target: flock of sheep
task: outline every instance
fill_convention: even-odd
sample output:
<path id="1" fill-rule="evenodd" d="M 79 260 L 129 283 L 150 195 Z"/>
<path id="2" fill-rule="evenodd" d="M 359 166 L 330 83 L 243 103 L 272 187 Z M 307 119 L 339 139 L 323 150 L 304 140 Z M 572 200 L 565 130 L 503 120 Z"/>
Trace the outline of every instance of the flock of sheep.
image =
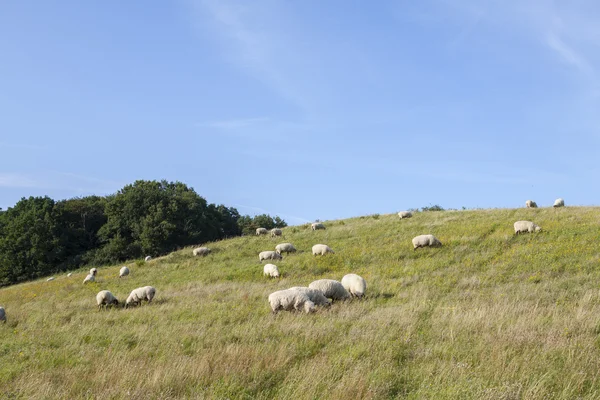
<path id="1" fill-rule="evenodd" d="M 316 306 L 329 306 L 333 301 L 344 300 L 354 297 L 360 298 L 365 295 L 367 285 L 363 278 L 355 274 L 347 274 L 339 281 L 328 279 L 323 279 L 312 282 L 306 287 L 294 287 L 272 293 L 267 297 L 273 313 L 283 310 L 290 311 L 295 310 L 309 313 L 314 311 Z M 144 300 L 151 303 L 156 293 L 156 289 L 151 286 L 135 288 L 127 298 L 124 307 L 138 305 Z M 281 243 L 276 246 L 274 251 L 264 251 L 259 253 L 259 261 L 283 259 L 282 253 L 291 254 L 298 250 L 290 243 Z M 413 250 L 423 247 L 441 247 L 442 243 L 432 234 L 423 234 L 412 239 Z M 99 310 L 110 305 L 119 305 L 118 299 L 108 290 L 102 290 L 95 296 Z M 530 221 L 515 221 L 514 226 L 515 234 L 539 232 L 541 227 Z M 317 244 L 312 247 L 312 255 L 325 255 L 329 253 L 336 254 L 331 248 L 324 244 Z M 280 274 L 277 265 L 268 263 L 264 265 L 263 272 L 265 276 L 278 278 Z M 192 250 L 193 256 L 206 256 L 212 252 L 208 247 L 199 247 Z M 98 272 L 97 268 L 92 268 L 84 280 L 84 284 L 95 281 Z M 124 266 L 119 270 L 119 279 L 130 274 L 129 267 Z M 270 231 L 271 237 L 282 236 L 282 229 L 275 228 Z M 314 223 L 310 226 L 313 231 L 327 228 L 321 223 Z M 398 213 L 400 219 L 412 217 L 412 213 L 408 211 L 402 211 Z M 6 322 L 6 313 L 4 308 L 0 306 L 0 322 Z M 264 228 L 257 228 L 256 236 L 266 235 L 270 232 Z M 554 202 L 553 207 L 563 207 L 566 203 L 560 198 Z M 526 208 L 537 208 L 537 204 L 531 200 L 526 200 Z M 152 258 L 147 256 L 144 261 L 148 261 Z M 51 276 L 47 281 L 55 280 Z M 68 277 L 73 274 L 69 272 Z"/>

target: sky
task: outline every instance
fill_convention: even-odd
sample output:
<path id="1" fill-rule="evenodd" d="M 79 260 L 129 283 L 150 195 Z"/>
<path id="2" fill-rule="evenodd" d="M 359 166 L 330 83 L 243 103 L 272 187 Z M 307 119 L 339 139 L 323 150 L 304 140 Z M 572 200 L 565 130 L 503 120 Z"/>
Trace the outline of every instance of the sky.
<path id="1" fill-rule="evenodd" d="M 528 198 L 545 207 L 561 196 L 568 205 L 600 205 L 600 3 L 594 0 L 553 1 L 539 0 L 385 0 L 374 2 L 351 0 L 240 0 L 108 1 L 50 0 L 42 2 L 0 0 L 0 208 L 7 209 L 23 197 L 47 195 L 57 200 L 88 195 L 108 195 L 139 179 L 181 181 L 192 187 L 209 202 L 235 207 L 243 214 L 267 213 L 283 217 L 289 224 L 398 211 L 437 204 L 445 208 L 523 207 Z"/>

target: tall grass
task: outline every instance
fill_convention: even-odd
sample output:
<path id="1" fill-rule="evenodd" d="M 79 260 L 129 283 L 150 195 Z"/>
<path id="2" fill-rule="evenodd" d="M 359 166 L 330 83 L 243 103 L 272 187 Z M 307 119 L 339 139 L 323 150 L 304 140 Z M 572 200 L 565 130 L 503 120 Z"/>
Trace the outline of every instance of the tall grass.
<path id="1" fill-rule="evenodd" d="M 128 263 L 132 275 L 118 279 L 119 266 L 100 266 L 96 283 L 85 286 L 81 283 L 87 271 L 77 271 L 72 277 L 58 276 L 54 282 L 37 281 L 0 289 L 0 305 L 5 306 L 9 322 L 0 325 L 0 398 L 98 398 L 115 399 L 234 398 L 238 399 L 397 398 L 420 399 L 600 399 L 600 250 L 600 208 L 571 207 L 415 213 L 413 218 L 401 220 L 395 215 L 326 222 L 327 230 L 311 231 L 309 226 L 286 227 L 283 238 L 243 237 L 209 244 L 213 251 L 208 257 L 193 257 L 190 248 L 144 263 Z M 367 299 L 337 303 L 314 314 L 289 313 L 271 314 L 267 299 L 269 292 L 325 278 L 340 279 L 347 273 L 357 273 L 367 279 Z M 153 304 L 135 308 L 97 311 L 94 294 L 106 288 L 123 301 L 133 288 L 153 284 L 158 292 Z M 289 240 L 299 251 L 276 263 L 284 277 L 274 280 L 263 277 L 257 253 Z M 411 238 L 429 232 L 442 240 L 444 247 L 412 251 Z M 542 233 L 514 236 L 512 222 L 523 219 L 534 221 L 544 229 Z M 314 258 L 309 251 L 315 243 L 327 243 L 337 253 Z"/>

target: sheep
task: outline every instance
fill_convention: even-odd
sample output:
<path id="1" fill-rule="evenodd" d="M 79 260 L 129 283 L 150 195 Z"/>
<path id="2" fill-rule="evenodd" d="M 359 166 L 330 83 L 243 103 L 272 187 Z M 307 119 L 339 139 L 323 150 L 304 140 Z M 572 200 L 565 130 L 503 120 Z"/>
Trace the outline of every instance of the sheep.
<path id="1" fill-rule="evenodd" d="M 55 277 L 50 277 L 45 281 L 49 282 L 55 280 Z"/>
<path id="2" fill-rule="evenodd" d="M 311 302 L 318 306 L 330 306 L 331 304 L 330 300 L 328 300 L 320 290 L 315 289 L 307 287 L 293 287 L 289 290 L 297 290 L 302 292 L 306 294 L 309 298 Z"/>
<path id="3" fill-rule="evenodd" d="M 74 273 L 69 273 L 68 272 L 67 277 L 71 277 L 73 274 Z"/>
<path id="4" fill-rule="evenodd" d="M 262 235 L 266 235 L 268 232 L 269 231 L 265 228 L 260 227 L 256 229 L 256 234 L 257 236 Z"/>
<path id="5" fill-rule="evenodd" d="M 153 258 L 150 256 L 146 256 L 144 260 L 146 261 L 144 262 L 147 262 L 151 260 Z"/>
<path id="6" fill-rule="evenodd" d="M 84 284 L 85 284 L 89 282 L 95 282 L 95 276 L 91 274 L 89 274 L 84 278 L 83 283 Z"/>
<path id="7" fill-rule="evenodd" d="M 156 291 L 155 287 L 149 286 L 144 286 L 146 287 L 141 287 L 133 290 L 130 294 L 126 300 L 125 307 L 127 308 L 130 306 L 141 304 L 142 300 L 147 300 L 150 304 L 155 295 Z"/>
<path id="8" fill-rule="evenodd" d="M 266 264 L 263 269 L 264 273 L 265 276 L 276 277 L 278 278 L 280 276 L 277 265 L 272 264 Z"/>
<path id="9" fill-rule="evenodd" d="M 398 213 L 399 218 L 401 219 L 408 218 L 412 217 L 412 213 L 409 211 L 402 211 Z"/>
<path id="10" fill-rule="evenodd" d="M 553 205 L 553 207 L 563 207 L 565 205 L 564 200 L 565 199 L 559 198 L 557 199 L 556 199 Z"/>
<path id="11" fill-rule="evenodd" d="M 313 231 L 318 230 L 324 230 L 327 228 L 321 223 L 316 222 L 311 224 L 311 228 Z"/>
<path id="12" fill-rule="evenodd" d="M 259 254 L 259 261 L 268 260 L 280 260 L 284 258 L 280 254 L 275 251 L 264 251 L 260 253 Z"/>
<path id="13" fill-rule="evenodd" d="M 279 310 L 290 311 L 292 310 L 303 311 L 308 314 L 315 311 L 315 304 L 310 299 L 306 293 L 302 291 L 293 289 L 287 289 L 274 292 L 269 295 L 268 300 L 272 310 L 272 314 L 276 314 Z"/>
<path id="14" fill-rule="evenodd" d="M 290 253 L 295 252 L 297 251 L 295 247 L 290 243 L 280 243 L 282 244 L 278 244 L 275 248 L 277 253 L 280 254 L 284 252 L 289 254 Z"/>
<path id="15" fill-rule="evenodd" d="M 193 255 L 196 256 L 204 256 L 208 255 L 211 251 L 212 250 L 206 247 L 200 247 L 193 250 Z"/>
<path id="16" fill-rule="evenodd" d="M 516 235 L 520 233 L 524 233 L 528 232 L 530 233 L 535 232 L 539 232 L 542 230 L 541 227 L 530 221 L 518 221 L 514 223 L 515 236 Z"/>
<path id="17" fill-rule="evenodd" d="M 121 278 L 125 276 L 129 275 L 130 271 L 128 267 L 127 266 L 123 266 L 120 270 L 119 274 L 119 278 Z"/>
<path id="18" fill-rule="evenodd" d="M 271 237 L 282 236 L 282 230 L 278 228 L 273 228 L 271 231 Z"/>
<path id="19" fill-rule="evenodd" d="M 6 317 L 6 313 L 4 308 L 0 306 L 0 321 L 3 321 L 1 322 L 6 323 L 7 319 Z"/>
<path id="20" fill-rule="evenodd" d="M 312 252 L 313 256 L 320 255 L 324 255 L 328 253 L 330 253 L 335 254 L 335 253 L 329 246 L 322 244 L 317 244 L 312 247 Z"/>
<path id="21" fill-rule="evenodd" d="M 526 204 L 526 208 L 536 208 L 538 207 L 536 203 L 537 202 L 535 202 L 531 200 L 527 200 L 525 204 Z"/>
<path id="22" fill-rule="evenodd" d="M 89 273 L 94 276 L 96 276 L 98 271 L 97 268 L 91 268 Z"/>
<path id="23" fill-rule="evenodd" d="M 356 274 L 347 274 L 342 278 L 341 283 L 344 288 L 353 296 L 361 298 L 360 297 L 364 296 L 367 287 L 366 282 L 363 278 Z"/>
<path id="24" fill-rule="evenodd" d="M 335 280 L 329 279 L 322 279 L 310 283 L 308 287 L 311 289 L 315 289 L 321 291 L 326 298 L 330 298 L 333 300 L 343 300 L 348 298 L 351 296 L 348 292 L 340 282 Z"/>
<path id="25" fill-rule="evenodd" d="M 420 235 L 412 239 L 413 249 L 414 250 L 415 250 L 420 247 L 424 247 L 428 246 L 433 247 L 441 247 L 442 243 L 434 236 L 430 234 L 426 234 L 428 235 Z"/>
<path id="26" fill-rule="evenodd" d="M 102 290 L 97 294 L 96 298 L 98 306 L 98 310 L 100 311 L 103 305 L 106 309 L 109 305 L 118 305 L 119 303 L 115 296 L 109 291 L 107 290 Z"/>

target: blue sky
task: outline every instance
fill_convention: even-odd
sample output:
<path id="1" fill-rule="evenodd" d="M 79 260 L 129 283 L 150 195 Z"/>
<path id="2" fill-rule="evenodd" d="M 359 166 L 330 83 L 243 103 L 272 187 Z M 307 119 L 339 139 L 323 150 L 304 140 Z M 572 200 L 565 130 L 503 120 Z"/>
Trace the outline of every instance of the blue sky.
<path id="1" fill-rule="evenodd" d="M 24 196 L 47 195 L 57 199 L 94 194 L 109 194 L 138 179 L 163 179 L 184 181 L 209 201 L 236 207 L 243 214 L 267 213 L 280 215 L 291 223 L 391 212 L 434 204 L 449 208 L 521 207 L 528 198 L 545 207 L 561 196 L 568 205 L 598 205 L 600 196 L 600 3 L 594 1 L 484 0 L 364 1 L 189 0 L 171 1 L 50 1 L 38 2 L 0 2 L 0 207 L 7 209 Z"/>

